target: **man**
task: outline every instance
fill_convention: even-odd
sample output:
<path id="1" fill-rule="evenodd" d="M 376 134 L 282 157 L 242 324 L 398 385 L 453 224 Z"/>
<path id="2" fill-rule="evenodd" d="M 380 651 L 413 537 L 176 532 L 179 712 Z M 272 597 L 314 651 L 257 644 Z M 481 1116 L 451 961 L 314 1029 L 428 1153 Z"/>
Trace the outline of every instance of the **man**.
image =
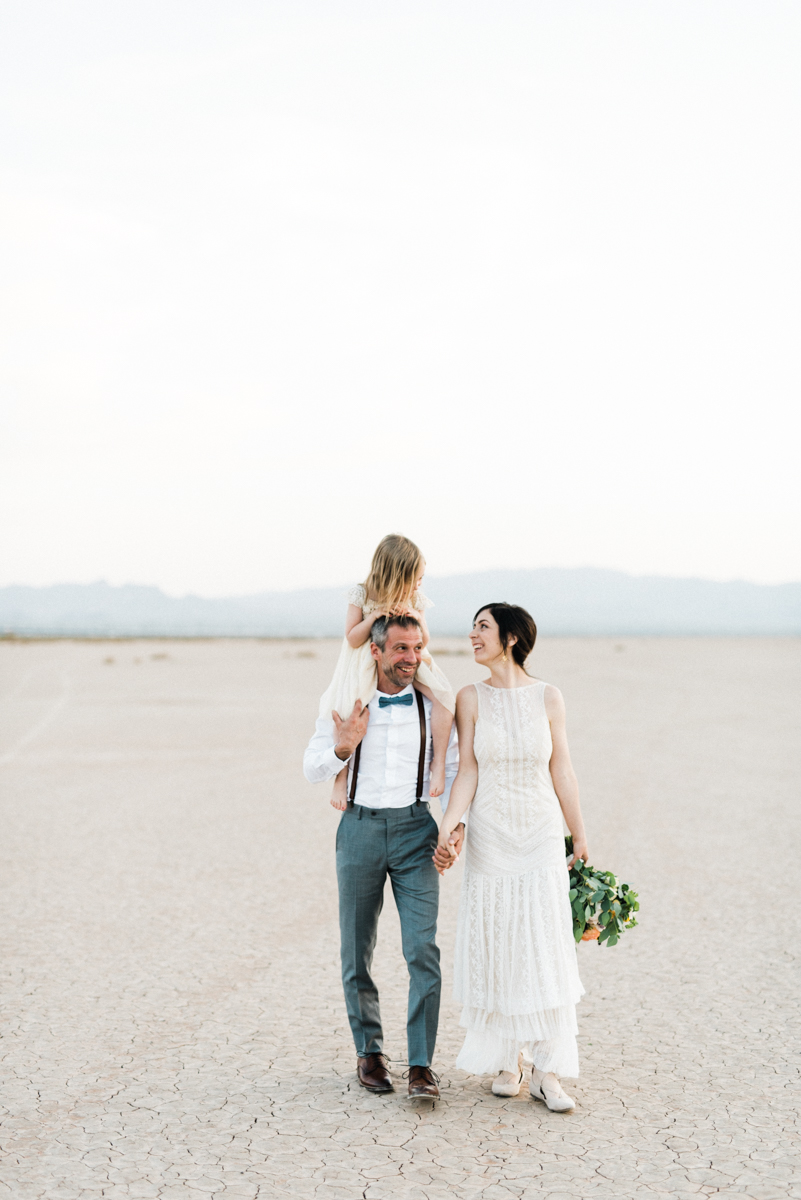
<path id="1" fill-rule="evenodd" d="M 304 774 L 311 783 L 332 780 L 345 762 L 349 764 L 348 803 L 337 830 L 336 853 L 340 919 L 342 977 L 348 1015 L 356 1047 L 358 1083 L 372 1092 L 394 1091 L 384 1052 L 378 993 L 370 973 L 386 876 L 390 877 L 401 923 L 403 951 L 410 977 L 407 1030 L 410 1096 L 439 1097 L 437 1081 L 431 1070 L 438 1023 L 441 985 L 439 950 L 435 941 L 439 894 L 437 873 L 450 866 L 461 844 L 463 826 L 456 832 L 454 853 L 450 861 L 437 850 L 437 826 L 430 812 L 428 781 L 432 752 L 431 703 L 412 687 L 424 651 L 419 623 L 411 616 L 380 617 L 372 626 L 371 652 L 377 666 L 377 692 L 367 710 L 357 701 L 349 717 L 320 718 L 304 756 Z M 446 756 L 446 788 L 441 800 L 444 811 L 458 766 L 458 752 L 454 727 Z"/>

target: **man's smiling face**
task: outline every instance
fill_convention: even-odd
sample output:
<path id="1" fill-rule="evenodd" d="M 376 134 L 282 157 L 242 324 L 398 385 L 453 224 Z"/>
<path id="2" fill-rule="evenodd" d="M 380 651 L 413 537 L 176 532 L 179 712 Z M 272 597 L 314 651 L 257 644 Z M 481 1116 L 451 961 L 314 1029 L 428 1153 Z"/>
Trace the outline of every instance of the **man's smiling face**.
<path id="1" fill-rule="evenodd" d="M 391 625 L 387 633 L 387 642 L 383 651 L 374 644 L 371 648 L 379 667 L 379 687 L 381 691 L 381 675 L 392 685 L 400 690 L 412 683 L 422 658 L 423 646 L 421 632 L 418 626 L 412 625 L 407 628 Z"/>

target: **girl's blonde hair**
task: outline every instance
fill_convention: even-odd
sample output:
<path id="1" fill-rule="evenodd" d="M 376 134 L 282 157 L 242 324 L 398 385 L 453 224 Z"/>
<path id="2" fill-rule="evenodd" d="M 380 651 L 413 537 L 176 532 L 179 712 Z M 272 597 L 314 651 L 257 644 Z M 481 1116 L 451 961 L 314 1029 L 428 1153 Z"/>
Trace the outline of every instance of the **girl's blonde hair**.
<path id="1" fill-rule="evenodd" d="M 388 610 L 410 603 L 417 580 L 425 565 L 420 549 L 409 539 L 399 534 L 390 534 L 383 538 L 374 552 L 370 572 L 363 585 L 368 596 L 374 599 L 380 608 Z"/>

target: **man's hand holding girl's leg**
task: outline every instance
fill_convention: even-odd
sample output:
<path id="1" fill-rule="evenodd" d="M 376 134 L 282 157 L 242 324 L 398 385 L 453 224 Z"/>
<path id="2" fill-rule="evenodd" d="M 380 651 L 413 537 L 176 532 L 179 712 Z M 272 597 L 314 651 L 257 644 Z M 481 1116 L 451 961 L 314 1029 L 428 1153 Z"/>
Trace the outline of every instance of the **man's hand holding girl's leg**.
<path id="1" fill-rule="evenodd" d="M 369 719 L 369 709 L 357 699 L 350 715 L 344 721 L 334 709 L 332 713 L 336 736 L 335 752 L 338 758 L 343 762 L 349 759 L 365 735 Z"/>

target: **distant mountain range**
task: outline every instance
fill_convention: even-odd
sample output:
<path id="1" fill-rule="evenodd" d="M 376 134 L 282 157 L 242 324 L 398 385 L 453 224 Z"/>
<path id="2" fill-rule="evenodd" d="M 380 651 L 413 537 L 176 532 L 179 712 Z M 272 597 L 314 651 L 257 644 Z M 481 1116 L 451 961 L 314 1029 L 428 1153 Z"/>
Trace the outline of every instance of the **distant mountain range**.
<path id="1" fill-rule="evenodd" d="M 499 570 L 426 580 L 426 590 L 437 606 L 428 614 L 432 635 L 464 635 L 476 610 L 483 603 L 501 600 L 521 604 L 533 614 L 542 635 L 801 635 L 801 582 L 769 586 L 736 581 L 722 582 L 652 576 L 637 577 L 614 571 L 586 568 L 576 569 Z M 100 582 L 87 585 L 64 584 L 47 587 L 8 586 L 0 589 L 0 633 L 28 636 L 224 636 L 321 637 L 342 635 L 347 588 L 310 589 L 219 599 L 188 596 L 173 599 L 155 587 L 134 585 L 114 586 Z"/>

